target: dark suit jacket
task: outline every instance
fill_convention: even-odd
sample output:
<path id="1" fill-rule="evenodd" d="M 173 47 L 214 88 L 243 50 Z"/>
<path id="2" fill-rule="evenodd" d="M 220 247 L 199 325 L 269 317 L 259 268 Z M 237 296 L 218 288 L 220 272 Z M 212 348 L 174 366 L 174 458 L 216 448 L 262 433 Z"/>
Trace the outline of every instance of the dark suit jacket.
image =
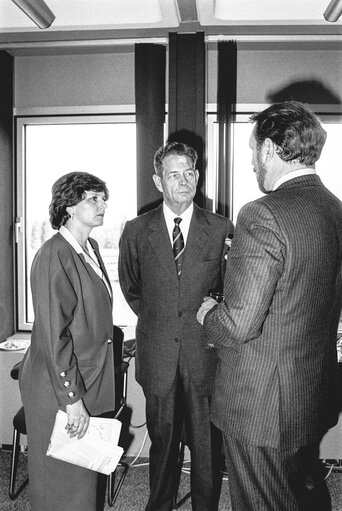
<path id="1" fill-rule="evenodd" d="M 77 254 L 61 234 L 57 233 L 40 248 L 33 262 L 31 272 L 31 284 L 35 319 L 31 339 L 31 345 L 25 356 L 20 373 L 20 384 L 24 406 L 43 414 L 59 408 L 65 410 L 65 406 L 82 398 L 90 414 L 97 415 L 114 409 L 114 368 L 112 340 L 113 336 L 112 303 L 104 282 L 85 261 L 83 257 Z M 106 273 L 95 239 L 90 241 L 100 261 L 102 271 Z M 68 397 L 71 391 L 75 397 Z"/>
<path id="2" fill-rule="evenodd" d="M 204 297 L 210 290 L 221 286 L 225 262 L 224 256 L 226 252 L 225 238 L 234 230 L 231 222 L 224 217 L 205 211 L 195 205 L 189 231 L 180 279 L 178 278 L 171 244 L 164 217 L 162 206 L 135 219 L 126 223 L 120 242 L 119 273 L 121 287 L 127 301 L 138 317 L 136 332 L 137 345 L 136 356 L 136 378 L 146 393 L 165 396 L 175 380 L 180 352 L 188 365 L 192 381 L 203 395 L 209 395 L 211 389 L 217 361 L 216 350 L 204 350 L 203 328 L 196 320 L 196 313 Z"/>
<path id="3" fill-rule="evenodd" d="M 213 412 L 213 421 L 229 435 L 250 444 L 280 448 L 298 447 L 319 440 L 323 433 L 337 421 L 337 370 L 336 337 L 342 297 L 342 203 L 323 186 L 318 176 L 311 175 L 296 178 L 282 184 L 276 191 L 243 207 L 238 217 L 235 235 L 229 255 L 225 283 L 226 306 L 218 306 L 206 315 L 204 325 L 207 338 L 217 346 L 220 359 L 215 386 Z"/>

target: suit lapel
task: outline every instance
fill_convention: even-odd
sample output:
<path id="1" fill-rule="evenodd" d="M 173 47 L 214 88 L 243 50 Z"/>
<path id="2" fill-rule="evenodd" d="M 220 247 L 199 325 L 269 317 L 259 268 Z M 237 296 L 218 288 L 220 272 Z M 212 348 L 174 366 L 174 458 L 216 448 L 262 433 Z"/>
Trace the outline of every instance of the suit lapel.
<path id="1" fill-rule="evenodd" d="M 89 239 L 89 241 L 96 255 L 100 265 L 100 267 L 107 281 L 108 286 L 110 290 L 110 295 L 111 303 L 113 300 L 113 293 L 111 283 L 105 267 L 100 253 L 97 249 L 95 245 L 92 244 L 91 239 Z M 102 281 L 103 285 L 107 286 L 106 285 L 103 281 L 101 277 L 99 277 Z M 87 266 L 84 259 L 81 260 L 83 260 L 85 265 Z"/>
<path id="2" fill-rule="evenodd" d="M 148 236 L 151 245 L 159 261 L 174 282 L 179 286 L 179 279 L 177 275 L 176 266 L 169 236 L 163 212 L 162 205 L 156 209 L 150 222 Z M 181 278 L 186 277 L 187 272 L 191 271 L 191 268 L 194 262 L 199 256 L 206 244 L 208 239 L 208 222 L 201 209 L 194 203 L 194 209 L 190 225 L 183 262 Z"/>
<path id="3" fill-rule="evenodd" d="M 187 275 L 188 271 L 191 271 L 192 264 L 196 261 L 207 242 L 208 238 L 208 223 L 202 211 L 199 207 L 194 204 L 194 209 L 190 225 L 186 246 L 183 263 L 181 278 Z"/>
<path id="4" fill-rule="evenodd" d="M 178 279 L 174 257 L 170 240 L 163 212 L 162 205 L 160 205 L 154 212 L 153 216 L 151 219 L 148 232 L 148 238 L 159 262 L 164 268 L 174 282 L 178 285 Z"/>

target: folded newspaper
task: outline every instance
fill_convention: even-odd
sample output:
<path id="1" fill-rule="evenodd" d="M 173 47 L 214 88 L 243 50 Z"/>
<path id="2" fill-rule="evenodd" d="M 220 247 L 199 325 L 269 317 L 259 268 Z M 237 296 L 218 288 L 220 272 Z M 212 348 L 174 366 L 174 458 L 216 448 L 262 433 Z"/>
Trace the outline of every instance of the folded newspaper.
<path id="1" fill-rule="evenodd" d="M 123 450 L 118 444 L 121 428 L 121 422 L 115 419 L 91 417 L 88 429 L 84 437 L 81 440 L 76 437 L 72 438 L 68 435 L 65 427 L 67 423 L 67 414 L 60 409 L 56 415 L 55 423 L 46 455 L 108 475 L 114 471 L 122 456 Z"/>

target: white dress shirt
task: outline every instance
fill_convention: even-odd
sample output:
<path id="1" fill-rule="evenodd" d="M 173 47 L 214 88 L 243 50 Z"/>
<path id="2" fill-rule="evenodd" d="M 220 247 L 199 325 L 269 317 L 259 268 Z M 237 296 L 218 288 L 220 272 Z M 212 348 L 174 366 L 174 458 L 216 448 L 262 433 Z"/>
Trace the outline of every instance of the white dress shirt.
<path id="1" fill-rule="evenodd" d="M 314 169 L 302 168 L 304 169 L 299 169 L 292 172 L 290 172 L 280 177 L 275 183 L 273 187 L 272 191 L 274 191 L 283 183 L 295 178 L 307 175 L 316 174 L 316 173 L 315 169 Z"/>
<path id="2" fill-rule="evenodd" d="M 111 287 L 105 275 L 102 271 L 97 257 L 95 252 L 90 243 L 88 239 L 86 243 L 86 247 L 88 252 L 84 251 L 80 244 L 73 235 L 68 229 L 68 228 L 63 225 L 59 228 L 59 232 L 73 248 L 77 254 L 81 254 L 84 256 L 86 263 L 88 263 L 105 284 L 109 294 L 112 299 Z"/>
<path id="3" fill-rule="evenodd" d="M 175 226 L 174 219 L 179 217 L 182 218 L 182 222 L 180 224 L 180 228 L 183 236 L 184 242 L 184 246 L 186 246 L 187 239 L 191 220 L 193 212 L 193 202 L 181 215 L 177 215 L 173 212 L 170 209 L 164 202 L 163 205 L 163 211 L 170 239 L 171 245 L 173 245 L 173 230 Z"/>

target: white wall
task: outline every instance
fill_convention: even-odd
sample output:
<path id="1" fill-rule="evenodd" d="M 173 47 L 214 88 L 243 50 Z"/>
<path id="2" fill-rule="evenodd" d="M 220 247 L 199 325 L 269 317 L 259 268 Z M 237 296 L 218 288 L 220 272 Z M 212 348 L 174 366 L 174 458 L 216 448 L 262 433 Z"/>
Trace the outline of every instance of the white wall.
<path id="1" fill-rule="evenodd" d="M 14 107 L 19 108 L 113 105 L 134 105 L 134 53 L 133 46 L 131 51 L 120 53 L 104 54 L 15 57 L 15 82 Z M 314 80 L 333 93 L 342 103 L 342 51 L 335 49 L 292 50 L 270 49 L 241 49 L 238 45 L 237 67 L 237 103 L 270 103 L 269 95 L 297 81 Z M 208 103 L 216 103 L 217 77 L 217 49 L 209 47 L 207 63 Z"/>
<path id="2" fill-rule="evenodd" d="M 270 49 L 258 50 L 243 50 L 238 47 L 237 60 L 237 104 L 270 103 L 269 95 L 286 87 L 294 82 L 312 80 L 317 81 L 339 98 L 338 102 L 342 104 L 342 52 L 337 50 L 274 50 Z M 208 51 L 208 103 L 216 103 L 217 85 L 217 52 L 215 48 Z M 315 102 L 323 105 L 324 100 Z"/>

